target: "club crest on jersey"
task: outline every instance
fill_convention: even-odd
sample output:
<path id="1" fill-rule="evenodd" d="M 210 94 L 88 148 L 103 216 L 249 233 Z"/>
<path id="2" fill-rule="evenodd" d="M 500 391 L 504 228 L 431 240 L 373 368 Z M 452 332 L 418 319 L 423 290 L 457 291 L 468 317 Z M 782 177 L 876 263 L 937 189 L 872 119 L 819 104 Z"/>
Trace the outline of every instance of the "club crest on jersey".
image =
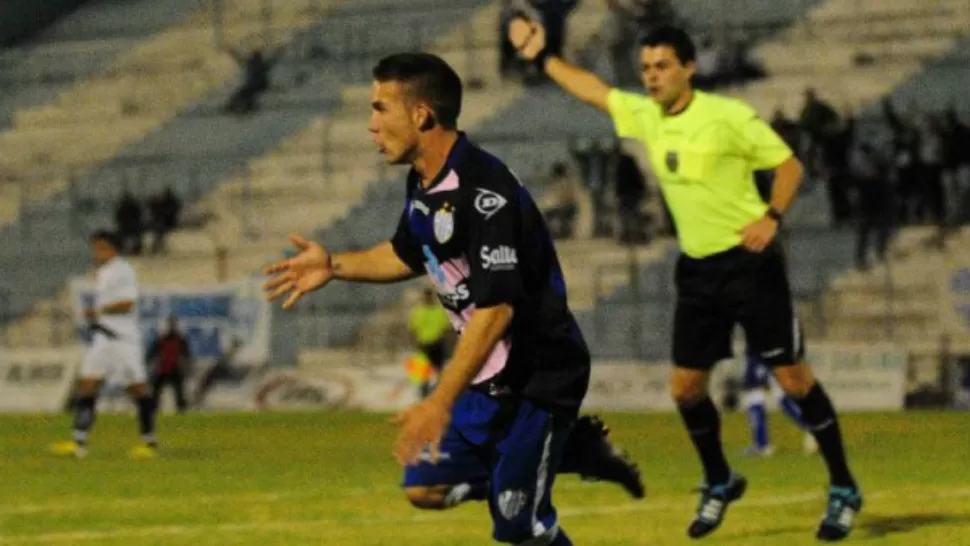
<path id="1" fill-rule="evenodd" d="M 453 210 L 449 203 L 445 203 L 442 208 L 435 212 L 433 219 L 433 229 L 436 240 L 440 243 L 444 243 L 450 240 L 454 231 L 454 217 Z"/>
<path id="2" fill-rule="evenodd" d="M 668 151 L 665 158 L 666 166 L 670 172 L 675 173 L 677 172 L 679 165 L 679 157 L 676 151 Z"/>

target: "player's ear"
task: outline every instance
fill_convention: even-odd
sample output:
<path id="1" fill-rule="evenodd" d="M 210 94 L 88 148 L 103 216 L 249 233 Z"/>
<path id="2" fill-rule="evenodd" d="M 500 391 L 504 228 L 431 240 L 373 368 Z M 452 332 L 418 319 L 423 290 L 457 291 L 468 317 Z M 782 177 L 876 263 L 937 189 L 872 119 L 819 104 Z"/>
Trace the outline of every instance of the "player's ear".
<path id="1" fill-rule="evenodd" d="M 419 131 L 427 131 L 431 129 L 435 126 L 436 122 L 433 111 L 426 105 L 421 104 L 415 109 L 416 123 Z"/>

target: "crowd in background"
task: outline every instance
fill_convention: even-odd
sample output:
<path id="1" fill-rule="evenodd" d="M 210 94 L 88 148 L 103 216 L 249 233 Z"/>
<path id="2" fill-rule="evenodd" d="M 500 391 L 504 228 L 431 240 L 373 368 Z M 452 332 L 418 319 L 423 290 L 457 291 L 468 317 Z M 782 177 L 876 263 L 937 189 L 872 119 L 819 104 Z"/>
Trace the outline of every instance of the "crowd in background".
<path id="1" fill-rule="evenodd" d="M 129 191 L 124 192 L 115 207 L 115 226 L 120 242 L 122 255 L 143 255 L 145 234 L 150 233 L 152 237 L 150 250 L 152 254 L 164 253 L 166 249 L 166 239 L 168 234 L 179 227 L 179 220 L 183 202 L 170 187 L 148 198 L 145 202 L 141 202 Z"/>

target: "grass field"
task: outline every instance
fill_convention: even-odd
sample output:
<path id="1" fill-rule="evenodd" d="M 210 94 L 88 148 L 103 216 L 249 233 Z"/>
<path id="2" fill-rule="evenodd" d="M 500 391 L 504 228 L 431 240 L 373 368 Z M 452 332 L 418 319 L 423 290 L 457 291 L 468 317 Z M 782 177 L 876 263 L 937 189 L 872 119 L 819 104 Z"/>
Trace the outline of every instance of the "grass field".
<path id="1" fill-rule="evenodd" d="M 384 416 L 353 413 L 297 413 L 287 414 L 194 415 L 162 418 L 159 427 L 164 457 L 149 461 L 129 461 L 126 454 L 136 439 L 134 418 L 103 415 L 94 431 L 91 454 L 84 460 L 62 460 L 46 454 L 48 443 L 65 438 L 69 417 L 0 417 L 0 544 L 207 545 L 319 544 L 324 545 L 491 545 L 486 506 L 475 502 L 448 512 L 419 512 L 408 507 L 397 486 L 400 472 L 389 454 L 394 432 Z M 852 461 L 868 495 L 852 543 L 970 545 L 970 415 L 952 413 L 852 414 L 843 418 Z M 648 498 L 634 502 L 612 485 L 583 483 L 571 476 L 558 480 L 555 497 L 563 525 L 578 545 L 688 545 L 684 530 L 696 502 L 690 491 L 700 480 L 698 465 L 675 415 L 627 415 L 607 415 L 616 439 L 638 459 L 648 481 Z M 738 457 L 747 437 L 742 415 L 728 415 L 725 422 L 726 445 L 736 468 L 747 474 L 752 484 L 744 500 L 733 506 L 723 527 L 704 543 L 740 545 L 814 545 L 812 534 L 823 508 L 824 476 L 821 460 L 801 455 L 799 435 L 779 416 L 774 416 L 773 431 L 780 450 L 773 458 L 755 460 Z"/>

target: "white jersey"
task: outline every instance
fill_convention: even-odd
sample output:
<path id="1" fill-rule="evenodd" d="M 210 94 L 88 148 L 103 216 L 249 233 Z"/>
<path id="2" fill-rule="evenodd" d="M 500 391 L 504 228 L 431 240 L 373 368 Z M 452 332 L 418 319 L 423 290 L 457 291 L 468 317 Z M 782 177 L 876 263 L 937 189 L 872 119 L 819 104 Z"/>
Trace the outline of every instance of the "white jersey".
<path id="1" fill-rule="evenodd" d="M 101 266 L 97 272 L 95 305 L 98 312 L 97 322 L 106 330 L 114 334 L 110 336 L 100 332 L 95 334 L 82 362 L 82 377 L 87 378 L 104 380 L 111 384 L 126 386 L 147 381 L 141 335 L 137 320 L 138 314 L 137 304 L 138 296 L 136 276 L 133 267 L 125 260 L 117 256 Z M 99 313 L 104 306 L 126 301 L 134 301 L 135 305 L 129 313 L 111 315 Z"/>
<path id="2" fill-rule="evenodd" d="M 96 276 L 96 306 L 99 324 L 116 335 L 119 340 L 141 344 L 141 336 L 137 318 L 138 314 L 137 302 L 138 298 L 138 291 L 136 275 L 134 269 L 127 261 L 120 257 L 116 257 L 99 267 Z M 136 304 L 129 313 L 121 314 L 101 314 L 101 309 L 105 306 L 124 301 L 132 301 Z"/>

